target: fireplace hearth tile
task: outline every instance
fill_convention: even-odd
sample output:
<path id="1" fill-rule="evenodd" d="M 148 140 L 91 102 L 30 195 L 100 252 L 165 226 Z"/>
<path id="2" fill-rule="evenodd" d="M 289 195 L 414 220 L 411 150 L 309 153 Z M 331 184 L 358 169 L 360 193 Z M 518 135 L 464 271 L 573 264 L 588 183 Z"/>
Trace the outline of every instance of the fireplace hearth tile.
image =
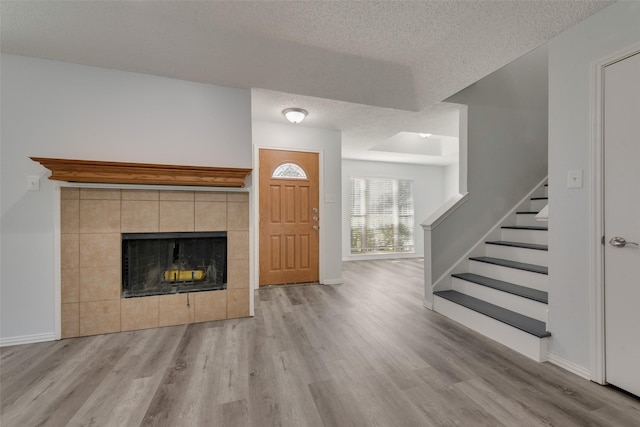
<path id="1" fill-rule="evenodd" d="M 79 233 L 80 227 L 80 200 L 62 199 L 61 204 L 61 233 L 65 234 L 68 233 Z"/>
<path id="2" fill-rule="evenodd" d="M 80 200 L 80 233 L 111 233 L 120 232 L 120 227 L 121 209 L 120 200 Z"/>
<path id="3" fill-rule="evenodd" d="M 227 192 L 218 192 L 200 191 L 196 191 L 195 194 L 195 202 L 227 202 Z"/>
<path id="4" fill-rule="evenodd" d="M 120 299 L 121 291 L 121 276 L 120 267 L 95 267 L 91 268 L 80 268 L 80 302 Z"/>
<path id="5" fill-rule="evenodd" d="M 249 207 L 248 203 L 244 202 L 227 202 L 228 215 L 227 230 L 249 230 Z"/>
<path id="6" fill-rule="evenodd" d="M 62 200 L 78 200 L 80 197 L 80 188 L 62 187 L 60 196 Z"/>
<path id="7" fill-rule="evenodd" d="M 194 295 L 189 293 L 184 293 L 180 294 L 175 294 L 158 296 L 159 302 L 159 326 L 169 326 L 190 323 L 194 322 L 194 314 L 195 304 Z"/>
<path id="8" fill-rule="evenodd" d="M 227 290 L 219 290 L 215 291 L 199 292 L 192 294 L 195 302 L 195 322 L 201 322 L 227 319 Z"/>
<path id="9" fill-rule="evenodd" d="M 194 231 L 194 202 L 174 201 L 160 201 L 159 220 L 159 232 L 189 232 Z"/>
<path id="10" fill-rule="evenodd" d="M 61 234 L 61 269 L 70 268 L 78 268 L 79 266 L 80 253 L 79 246 L 79 234 Z"/>
<path id="11" fill-rule="evenodd" d="M 80 335 L 79 326 L 79 303 L 62 303 L 61 318 L 61 338 L 67 338 L 76 337 Z"/>
<path id="12" fill-rule="evenodd" d="M 228 201 L 237 202 L 248 202 L 249 200 L 249 194 L 246 192 L 229 192 L 228 195 L 227 199 Z"/>
<path id="13" fill-rule="evenodd" d="M 121 200 L 121 190 L 117 189 L 109 189 L 87 188 L 80 188 L 80 200 Z"/>
<path id="14" fill-rule="evenodd" d="M 194 191 L 162 191 L 159 196 L 161 201 L 179 201 L 192 202 L 195 200 Z"/>
<path id="15" fill-rule="evenodd" d="M 195 231 L 210 231 L 227 230 L 227 209 L 226 202 L 195 202 Z"/>
<path id="16" fill-rule="evenodd" d="M 243 260 L 228 260 L 227 273 L 227 289 L 242 289 L 249 288 L 249 259 Z"/>
<path id="17" fill-rule="evenodd" d="M 121 238 L 119 233 L 103 234 L 80 234 L 80 267 L 106 267 L 111 266 L 120 267 Z"/>
<path id="18" fill-rule="evenodd" d="M 248 231 L 227 231 L 228 245 L 228 260 L 249 259 L 249 235 Z"/>
<path id="19" fill-rule="evenodd" d="M 80 335 L 83 336 L 117 332 L 121 331 L 120 314 L 120 299 L 115 300 L 86 302 L 80 302 Z"/>
<path id="20" fill-rule="evenodd" d="M 229 319 L 234 318 L 246 317 L 249 316 L 249 289 L 227 289 L 227 316 Z"/>
<path id="21" fill-rule="evenodd" d="M 159 226 L 159 201 L 123 200 L 121 214 L 121 232 L 125 233 L 130 232 L 158 232 Z"/>
<path id="22" fill-rule="evenodd" d="M 159 326 L 159 303 L 157 296 L 138 298 L 121 299 L 121 327 L 122 331 L 154 328 Z"/>
<path id="23" fill-rule="evenodd" d="M 62 303 L 72 303 L 80 301 L 80 293 L 79 289 L 80 283 L 80 274 L 78 268 L 72 268 L 70 269 L 61 269 L 61 299 Z"/>
<path id="24" fill-rule="evenodd" d="M 122 200 L 150 201 L 159 201 L 159 190 L 121 190 L 121 194 Z"/>

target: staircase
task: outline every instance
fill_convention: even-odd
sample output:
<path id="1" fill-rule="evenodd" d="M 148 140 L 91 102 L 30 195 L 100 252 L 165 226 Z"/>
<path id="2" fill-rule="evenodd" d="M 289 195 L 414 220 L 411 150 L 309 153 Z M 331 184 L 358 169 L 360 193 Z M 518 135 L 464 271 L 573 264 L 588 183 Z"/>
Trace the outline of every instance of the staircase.
<path id="1" fill-rule="evenodd" d="M 464 272 L 451 274 L 450 289 L 434 292 L 434 310 L 537 361 L 545 361 L 547 356 L 547 341 L 551 334 L 546 330 L 548 293 L 548 266 L 547 223 L 536 220 L 535 216 L 547 203 L 547 184 L 534 191 L 534 196 L 517 208 L 515 215 L 505 221 L 495 233 L 496 239 L 486 241 L 464 262 L 456 270 Z"/>

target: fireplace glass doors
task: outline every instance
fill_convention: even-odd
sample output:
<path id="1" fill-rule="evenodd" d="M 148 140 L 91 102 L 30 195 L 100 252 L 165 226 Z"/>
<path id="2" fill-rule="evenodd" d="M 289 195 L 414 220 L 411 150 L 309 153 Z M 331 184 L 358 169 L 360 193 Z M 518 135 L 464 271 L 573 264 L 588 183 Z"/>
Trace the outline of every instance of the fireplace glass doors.
<path id="1" fill-rule="evenodd" d="M 122 296 L 126 298 L 177 293 L 227 289 L 227 239 L 226 232 L 196 232 L 194 233 L 136 233 L 122 234 Z"/>

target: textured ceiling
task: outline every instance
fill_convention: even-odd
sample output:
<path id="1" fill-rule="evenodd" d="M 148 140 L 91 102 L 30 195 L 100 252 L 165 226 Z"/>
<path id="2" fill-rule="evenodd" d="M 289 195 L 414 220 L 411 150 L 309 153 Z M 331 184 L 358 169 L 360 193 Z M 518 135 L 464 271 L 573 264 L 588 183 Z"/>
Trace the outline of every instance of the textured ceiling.
<path id="1" fill-rule="evenodd" d="M 454 107 L 437 103 L 549 40 L 555 35 L 608 5 L 610 1 L 565 0 L 559 1 L 319 1 L 294 2 L 279 1 L 1 1 L 1 48 L 3 52 L 40 57 L 234 87 L 253 88 L 253 117 L 259 120 L 282 121 L 281 109 L 293 106 L 306 108 L 311 113 L 303 125 L 343 130 L 343 152 L 346 157 L 368 157 L 365 151 L 402 131 L 420 131 L 450 136 L 458 132 Z M 418 157 L 412 161 L 428 163 L 429 159 Z"/>

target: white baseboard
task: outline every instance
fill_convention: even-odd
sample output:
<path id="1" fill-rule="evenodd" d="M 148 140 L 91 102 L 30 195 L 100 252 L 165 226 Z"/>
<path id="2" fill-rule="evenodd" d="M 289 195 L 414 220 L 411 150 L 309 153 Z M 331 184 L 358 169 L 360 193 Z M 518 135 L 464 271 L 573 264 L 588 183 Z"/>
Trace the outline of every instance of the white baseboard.
<path id="1" fill-rule="evenodd" d="M 557 355 L 552 353 L 548 353 L 548 362 L 560 367 L 566 370 L 587 380 L 591 380 L 591 373 L 589 369 L 570 361 L 563 358 Z"/>
<path id="2" fill-rule="evenodd" d="M 423 299 L 423 306 L 428 309 L 433 311 L 433 303 L 432 301 L 428 301 L 425 299 Z"/>
<path id="3" fill-rule="evenodd" d="M 49 333 L 37 334 L 4 338 L 0 338 L 0 347 L 36 343 L 40 342 L 53 341 L 56 339 L 54 331 Z"/>
<path id="4" fill-rule="evenodd" d="M 322 284 L 325 285 L 340 285 L 344 283 L 343 279 L 339 278 L 340 279 L 326 279 L 322 281 Z"/>

